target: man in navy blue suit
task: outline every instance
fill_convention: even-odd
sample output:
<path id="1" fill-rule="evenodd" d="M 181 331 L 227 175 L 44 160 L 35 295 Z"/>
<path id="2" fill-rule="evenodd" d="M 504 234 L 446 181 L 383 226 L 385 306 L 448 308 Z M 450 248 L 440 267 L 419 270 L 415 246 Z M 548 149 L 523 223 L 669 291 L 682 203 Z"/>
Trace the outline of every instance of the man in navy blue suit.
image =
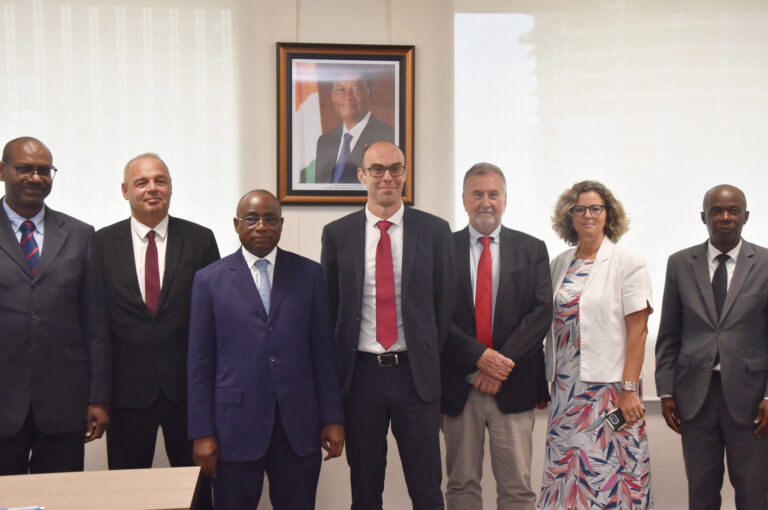
<path id="1" fill-rule="evenodd" d="M 193 440 L 193 457 L 204 473 L 212 477 L 216 510 L 256 508 L 260 499 L 265 471 L 270 481 L 270 499 L 275 510 L 313 509 L 320 469 L 320 447 L 328 451 L 325 460 L 341 455 L 344 441 L 343 410 L 337 374 L 327 293 L 319 263 L 277 248 L 283 223 L 279 201 L 264 189 L 247 193 L 239 202 L 234 225 L 242 244 L 241 249 L 198 272 L 193 283 L 188 360 L 189 437 Z"/>

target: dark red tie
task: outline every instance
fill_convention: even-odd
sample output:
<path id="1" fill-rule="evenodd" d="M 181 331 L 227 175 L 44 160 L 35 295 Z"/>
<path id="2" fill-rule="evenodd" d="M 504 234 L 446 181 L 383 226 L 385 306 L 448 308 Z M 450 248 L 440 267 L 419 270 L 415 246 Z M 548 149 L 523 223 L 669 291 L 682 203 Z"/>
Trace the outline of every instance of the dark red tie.
<path id="1" fill-rule="evenodd" d="M 376 331 L 377 341 L 387 350 L 397 341 L 397 324 L 394 277 L 391 242 L 387 229 L 393 224 L 388 221 L 379 221 L 376 225 L 380 230 L 381 234 L 376 249 Z"/>
<path id="2" fill-rule="evenodd" d="M 493 348 L 492 331 L 492 264 L 490 248 L 491 237 L 481 237 L 480 240 L 483 245 L 483 249 L 477 267 L 476 285 L 475 308 L 477 339 L 490 348 Z"/>
<path id="3" fill-rule="evenodd" d="M 147 235 L 148 239 L 148 243 L 145 258 L 145 302 L 147 307 L 152 315 L 156 315 L 160 291 L 160 282 L 158 260 L 158 253 L 155 241 L 155 230 L 150 230 Z"/>

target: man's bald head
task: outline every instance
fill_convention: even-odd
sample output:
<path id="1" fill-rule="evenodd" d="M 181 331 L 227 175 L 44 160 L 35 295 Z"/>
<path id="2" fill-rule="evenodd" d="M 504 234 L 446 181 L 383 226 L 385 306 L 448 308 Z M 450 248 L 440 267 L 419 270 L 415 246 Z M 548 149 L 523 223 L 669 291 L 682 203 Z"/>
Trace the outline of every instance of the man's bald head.
<path id="1" fill-rule="evenodd" d="M 277 197 L 270 192 L 266 190 L 262 189 L 256 189 L 248 192 L 244 195 L 241 198 L 238 202 L 236 210 L 236 214 L 240 215 L 240 210 L 242 205 L 249 202 L 252 195 L 256 195 L 262 200 L 270 201 L 274 201 L 275 206 L 280 214 L 282 214 L 281 205 Z"/>
<path id="2" fill-rule="evenodd" d="M 747 205 L 746 196 L 742 190 L 734 186 L 726 184 L 721 184 L 712 188 L 706 192 L 703 201 L 703 211 L 707 210 L 711 204 L 713 197 L 720 194 L 722 192 L 729 192 L 741 197 L 742 207 L 746 211 Z"/>
<path id="3" fill-rule="evenodd" d="M 24 146 L 33 146 L 38 149 L 43 149 L 52 161 L 52 154 L 49 148 L 39 140 L 33 137 L 28 136 L 24 136 L 12 140 L 6 143 L 3 150 L 2 157 L 2 161 L 12 163 L 14 159 L 14 150 Z"/>

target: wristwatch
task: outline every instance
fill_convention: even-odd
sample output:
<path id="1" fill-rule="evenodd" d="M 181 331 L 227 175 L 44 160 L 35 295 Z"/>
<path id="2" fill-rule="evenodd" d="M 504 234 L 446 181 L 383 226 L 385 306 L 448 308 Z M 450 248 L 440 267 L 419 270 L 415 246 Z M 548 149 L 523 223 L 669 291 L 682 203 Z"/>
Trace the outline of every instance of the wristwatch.
<path id="1" fill-rule="evenodd" d="M 627 391 L 635 391 L 635 393 L 638 389 L 638 382 L 627 381 L 623 381 L 622 380 L 621 385 L 622 390 Z"/>

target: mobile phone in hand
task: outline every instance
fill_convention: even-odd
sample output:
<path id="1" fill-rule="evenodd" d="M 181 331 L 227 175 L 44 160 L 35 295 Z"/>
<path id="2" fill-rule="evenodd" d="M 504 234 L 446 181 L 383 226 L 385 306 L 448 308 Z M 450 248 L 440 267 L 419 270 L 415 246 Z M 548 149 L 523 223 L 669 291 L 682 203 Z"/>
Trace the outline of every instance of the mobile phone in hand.
<path id="1" fill-rule="evenodd" d="M 616 408 L 606 413 L 605 420 L 610 428 L 615 431 L 619 431 L 626 427 L 627 423 L 620 408 Z"/>

